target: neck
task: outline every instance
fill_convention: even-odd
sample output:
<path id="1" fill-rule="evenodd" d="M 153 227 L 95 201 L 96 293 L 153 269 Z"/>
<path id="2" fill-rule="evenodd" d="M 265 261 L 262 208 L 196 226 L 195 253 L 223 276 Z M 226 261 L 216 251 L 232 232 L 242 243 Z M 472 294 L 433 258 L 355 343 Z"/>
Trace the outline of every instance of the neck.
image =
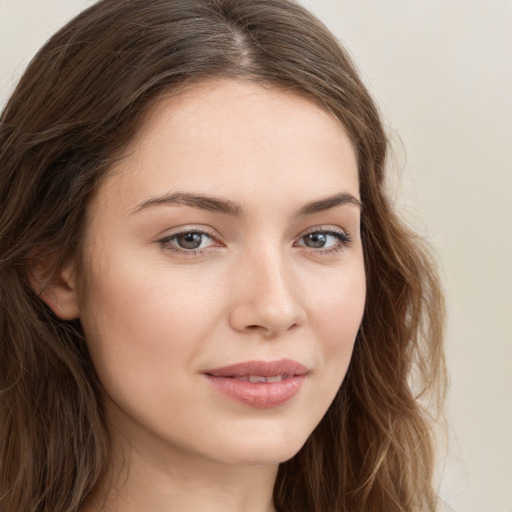
<path id="1" fill-rule="evenodd" d="M 100 481 L 96 491 L 81 512 L 193 512 L 275 512 L 272 498 L 273 488 L 277 472 L 277 465 L 257 465 L 251 466 L 229 465 L 206 459 L 174 448 L 163 457 L 161 452 L 156 457 L 151 452 L 121 443 L 114 447 L 111 466 Z"/>

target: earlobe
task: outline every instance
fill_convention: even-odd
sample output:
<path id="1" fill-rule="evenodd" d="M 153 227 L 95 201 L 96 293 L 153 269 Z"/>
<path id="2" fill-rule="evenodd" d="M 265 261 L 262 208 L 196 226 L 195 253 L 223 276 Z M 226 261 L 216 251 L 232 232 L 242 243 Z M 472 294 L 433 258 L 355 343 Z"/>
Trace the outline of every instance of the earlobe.
<path id="1" fill-rule="evenodd" d="M 48 275 L 48 267 L 44 271 L 44 267 L 39 264 L 34 265 L 29 272 L 29 279 L 32 287 L 36 293 L 50 308 L 58 317 L 64 320 L 72 320 L 79 317 L 79 305 L 76 284 L 74 264 L 70 263 L 61 269 Z"/>

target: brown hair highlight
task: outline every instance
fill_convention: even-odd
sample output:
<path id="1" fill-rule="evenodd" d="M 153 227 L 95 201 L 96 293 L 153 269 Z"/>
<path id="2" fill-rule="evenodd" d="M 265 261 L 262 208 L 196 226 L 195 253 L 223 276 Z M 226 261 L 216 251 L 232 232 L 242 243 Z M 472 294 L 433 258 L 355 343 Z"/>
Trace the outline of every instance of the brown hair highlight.
<path id="1" fill-rule="evenodd" d="M 86 207 L 96 188 L 133 136 L 142 119 L 162 95 L 173 94 L 192 83 L 214 77 L 230 77 L 278 86 L 315 99 L 341 121 L 358 155 L 362 212 L 362 231 L 367 282 L 367 304 L 348 373 L 330 409 L 298 454 L 280 466 L 274 490 L 274 504 L 281 512 L 374 512 L 435 511 L 437 499 L 432 483 L 434 455 L 429 413 L 442 403 L 445 373 L 442 343 L 444 308 L 438 279 L 425 244 L 399 220 L 386 194 L 384 180 L 388 143 L 377 109 L 344 49 L 318 20 L 291 0 L 102 0 L 81 13 L 50 39 L 32 61 L 0 117 L 0 503 L 1 512 L 38 511 L 77 512 L 107 467 L 109 443 L 101 402 L 101 387 L 92 365 L 79 321 L 64 321 L 55 316 L 33 290 L 27 269 L 37 267 L 39 261 L 52 261 L 50 268 L 41 269 L 42 285 L 51 286 L 53 272 L 74 257 L 79 262 Z"/>

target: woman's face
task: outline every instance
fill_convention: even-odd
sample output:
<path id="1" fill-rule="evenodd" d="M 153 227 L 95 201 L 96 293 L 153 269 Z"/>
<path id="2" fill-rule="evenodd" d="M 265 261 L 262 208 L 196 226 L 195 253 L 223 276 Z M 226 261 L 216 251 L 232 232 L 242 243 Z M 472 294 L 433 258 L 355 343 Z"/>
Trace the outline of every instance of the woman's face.
<path id="1" fill-rule="evenodd" d="M 365 278 L 361 240 L 358 176 L 354 151 L 342 127 L 328 112 L 310 100 L 290 93 L 233 80 L 206 81 L 156 105 L 129 147 L 128 156 L 116 165 L 89 205 L 85 243 L 85 285 L 78 297 L 80 316 L 95 366 L 104 387 L 106 408 L 112 433 L 125 439 L 146 456 L 161 460 L 175 453 L 231 464 L 273 464 L 293 457 L 325 414 L 344 378 L 362 317 L 365 299 Z"/>

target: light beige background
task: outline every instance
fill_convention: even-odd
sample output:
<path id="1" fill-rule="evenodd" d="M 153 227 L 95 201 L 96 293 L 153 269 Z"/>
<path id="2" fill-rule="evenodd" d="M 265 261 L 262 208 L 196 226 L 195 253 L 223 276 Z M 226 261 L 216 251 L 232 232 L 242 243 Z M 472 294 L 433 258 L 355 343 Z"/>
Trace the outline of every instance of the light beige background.
<path id="1" fill-rule="evenodd" d="M 381 106 L 395 147 L 395 167 L 400 171 L 402 183 L 398 200 L 405 214 L 434 245 L 442 260 L 449 304 L 448 357 L 452 383 L 448 405 L 452 439 L 448 460 L 442 472 L 441 494 L 455 512 L 512 512 L 512 337 L 510 325 L 512 313 L 512 0 L 304 0 L 348 47 L 355 57 L 366 81 Z M 87 0 L 0 0 L 0 105 L 4 104 L 18 77 L 33 54 L 61 24 L 91 2 Z"/>

